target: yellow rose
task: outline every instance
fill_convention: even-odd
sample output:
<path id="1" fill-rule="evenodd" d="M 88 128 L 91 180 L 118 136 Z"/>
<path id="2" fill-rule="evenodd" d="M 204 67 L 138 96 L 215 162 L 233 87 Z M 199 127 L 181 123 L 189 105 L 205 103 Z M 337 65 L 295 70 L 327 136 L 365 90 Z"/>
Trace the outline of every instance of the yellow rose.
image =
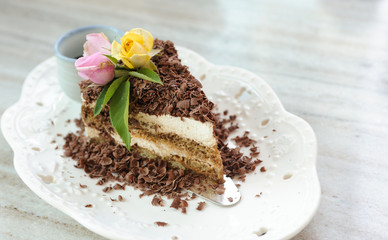
<path id="1" fill-rule="evenodd" d="M 153 56 L 159 52 L 159 50 L 152 49 L 154 40 L 152 35 L 147 31 L 141 28 L 137 28 L 129 31 L 125 33 L 121 39 L 121 46 L 117 41 L 113 41 L 111 49 L 111 55 L 118 60 L 121 60 L 125 65 L 131 69 L 135 69 L 143 67 L 154 69 L 154 64 L 150 60 Z"/>

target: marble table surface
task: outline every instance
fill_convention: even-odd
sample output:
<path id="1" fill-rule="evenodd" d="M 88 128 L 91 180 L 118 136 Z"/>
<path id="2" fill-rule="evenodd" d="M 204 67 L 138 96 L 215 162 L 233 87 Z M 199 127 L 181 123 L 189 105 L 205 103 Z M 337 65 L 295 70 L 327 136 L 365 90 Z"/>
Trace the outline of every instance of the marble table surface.
<path id="1" fill-rule="evenodd" d="M 21 87 L 26 76 L 36 65 L 54 54 L 53 46 L 57 38 L 65 32 L 80 26 L 95 24 L 112 25 L 124 30 L 136 27 L 145 28 L 161 39 L 169 39 L 179 45 L 191 48 L 215 64 L 238 66 L 260 74 L 272 86 L 287 110 L 305 119 L 314 128 L 318 141 L 318 172 L 322 189 L 321 204 L 313 220 L 295 239 L 388 239 L 388 195 L 387 191 L 388 175 L 388 1 L 378 0 L 302 0 L 184 1 L 170 1 L 152 0 L 144 1 L 122 0 L 113 1 L 93 0 L 76 1 L 34 0 L 0 0 L 0 115 L 20 97 Z M 13 151 L 0 133 L 0 239 L 103 239 L 38 198 L 20 179 L 13 168 Z"/>

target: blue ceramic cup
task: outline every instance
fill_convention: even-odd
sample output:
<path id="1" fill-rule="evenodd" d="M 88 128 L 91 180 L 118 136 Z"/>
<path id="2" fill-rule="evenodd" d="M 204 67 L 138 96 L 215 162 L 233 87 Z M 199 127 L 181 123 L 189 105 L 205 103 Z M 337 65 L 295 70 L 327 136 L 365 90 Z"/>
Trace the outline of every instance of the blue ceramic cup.
<path id="1" fill-rule="evenodd" d="M 83 55 L 83 46 L 86 40 L 86 35 L 90 33 L 98 33 L 103 32 L 108 38 L 111 42 L 114 40 L 120 42 L 120 38 L 123 36 L 124 32 L 116 28 L 108 26 L 98 25 L 92 25 L 75 29 L 63 35 L 56 41 L 55 46 L 55 52 L 57 63 L 57 75 L 59 83 L 65 94 L 70 98 L 76 101 L 81 102 L 80 91 L 78 84 L 82 79 L 78 74 L 74 64 L 77 58 Z"/>

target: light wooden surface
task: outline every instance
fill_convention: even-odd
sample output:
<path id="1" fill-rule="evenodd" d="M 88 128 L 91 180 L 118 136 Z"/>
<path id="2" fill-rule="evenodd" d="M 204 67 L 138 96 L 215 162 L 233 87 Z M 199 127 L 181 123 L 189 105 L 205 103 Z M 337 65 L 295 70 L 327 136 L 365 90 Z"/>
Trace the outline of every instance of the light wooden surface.
<path id="1" fill-rule="evenodd" d="M 276 92 L 287 110 L 307 120 L 316 132 L 318 143 L 318 172 L 322 188 L 321 206 L 312 221 L 295 239 L 388 239 L 388 186 L 388 1 L 367 0 L 287 0 L 231 1 L 212 0 L 190 1 L 164 1 L 160 0 L 140 1 L 125 0 L 111 1 L 100 0 L 66 1 L 40 0 L 0 0 L 0 114 L 18 100 L 25 77 L 36 65 L 54 54 L 53 46 L 57 38 L 66 31 L 83 25 L 100 24 L 115 26 L 125 30 L 135 27 L 145 28 L 161 39 L 169 39 L 179 45 L 191 48 L 215 64 L 243 67 L 264 77 Z M 12 162 L 13 153 L 3 136 L 0 134 L 0 239 L 97 239 L 101 238 L 81 226 L 69 217 L 42 201 L 25 186 L 14 170 Z"/>

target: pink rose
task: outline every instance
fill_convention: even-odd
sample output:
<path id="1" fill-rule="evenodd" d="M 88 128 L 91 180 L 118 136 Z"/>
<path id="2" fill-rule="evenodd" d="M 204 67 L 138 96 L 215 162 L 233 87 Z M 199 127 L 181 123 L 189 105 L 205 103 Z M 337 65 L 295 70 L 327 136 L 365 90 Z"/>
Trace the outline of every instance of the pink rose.
<path id="1" fill-rule="evenodd" d="M 104 85 L 110 82 L 114 77 L 114 72 L 115 66 L 107 57 L 103 56 L 104 52 L 98 52 L 88 56 L 84 57 L 80 57 L 80 58 L 76 60 L 75 65 L 76 68 L 80 77 L 86 80 L 89 79 L 95 83 L 100 85 Z"/>
<path id="2" fill-rule="evenodd" d="M 104 34 L 105 33 L 91 33 L 86 36 L 86 41 L 83 47 L 84 47 L 84 51 L 83 56 L 89 56 L 95 53 L 100 52 L 103 54 L 109 55 L 110 54 L 111 44 L 108 39 Z"/>

